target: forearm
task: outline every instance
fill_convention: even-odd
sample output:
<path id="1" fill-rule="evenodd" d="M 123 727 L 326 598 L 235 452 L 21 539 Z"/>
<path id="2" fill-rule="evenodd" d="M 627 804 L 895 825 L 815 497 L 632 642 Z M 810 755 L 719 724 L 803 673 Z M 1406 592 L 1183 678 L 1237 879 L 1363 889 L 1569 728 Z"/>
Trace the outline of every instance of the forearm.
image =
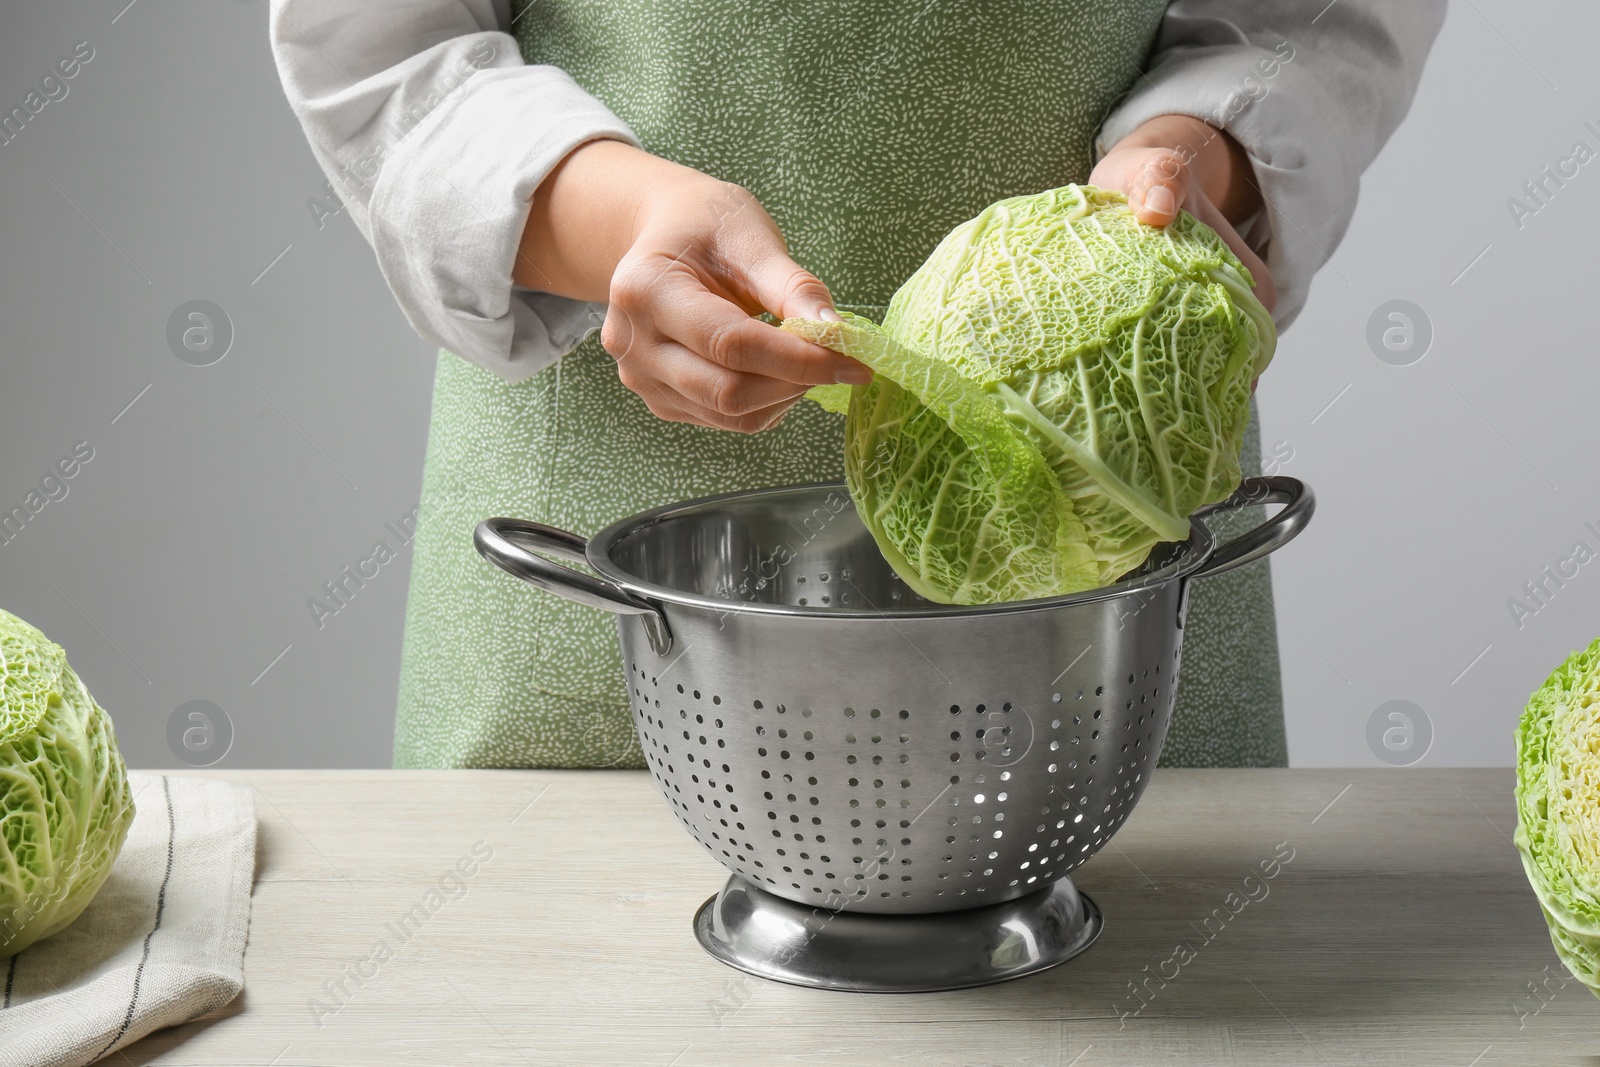
<path id="1" fill-rule="evenodd" d="M 637 217 L 643 197 L 664 183 L 704 177 L 693 171 L 617 140 L 595 140 L 574 148 L 535 190 L 513 271 L 513 281 L 525 287 L 576 299 L 606 302 L 617 265 L 635 238 Z"/>
<path id="2" fill-rule="evenodd" d="M 412 0 L 380 7 L 358 0 L 274 0 L 269 27 L 272 50 L 284 91 L 329 182 L 328 196 L 372 245 L 378 265 L 404 316 L 422 338 L 514 382 L 525 379 L 571 350 L 592 326 L 597 303 L 514 289 L 513 274 L 530 200 L 548 173 L 574 146 L 604 138 L 634 142 L 628 126 L 564 72 L 550 65 L 525 64 L 510 29 L 506 0 Z"/>

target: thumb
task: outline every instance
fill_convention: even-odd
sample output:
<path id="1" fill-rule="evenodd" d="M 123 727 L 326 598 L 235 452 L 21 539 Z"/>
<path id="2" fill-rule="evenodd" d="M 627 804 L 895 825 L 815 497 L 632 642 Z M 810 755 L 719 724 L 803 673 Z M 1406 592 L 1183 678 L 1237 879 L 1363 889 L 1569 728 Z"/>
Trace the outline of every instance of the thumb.
<path id="1" fill-rule="evenodd" d="M 763 308 L 780 319 L 795 318 L 838 320 L 833 308 L 833 299 L 826 285 L 813 274 L 803 268 L 782 251 L 775 250 L 760 257 L 744 272 L 753 295 Z"/>
<path id="2" fill-rule="evenodd" d="M 1143 162 L 1128 191 L 1129 204 L 1140 221 L 1151 225 L 1164 226 L 1175 220 L 1181 207 L 1188 198 L 1191 176 L 1178 152 L 1168 149 L 1153 149 Z"/>

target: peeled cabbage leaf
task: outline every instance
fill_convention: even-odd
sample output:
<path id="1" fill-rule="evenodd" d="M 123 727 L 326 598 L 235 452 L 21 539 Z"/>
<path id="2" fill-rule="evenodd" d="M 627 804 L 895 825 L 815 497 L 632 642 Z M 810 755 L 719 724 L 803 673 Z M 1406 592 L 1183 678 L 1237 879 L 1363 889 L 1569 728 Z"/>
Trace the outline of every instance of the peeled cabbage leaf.
<path id="1" fill-rule="evenodd" d="M 895 571 L 919 594 L 941 602 L 972 603 L 1037 596 L 1040 589 L 1091 587 L 1096 570 L 1083 527 L 1039 449 L 1015 430 L 985 392 L 950 365 L 901 346 L 869 320 L 845 312 L 843 323 L 788 321 L 785 326 L 801 336 L 861 361 L 876 371 L 875 381 L 855 390 L 846 419 L 846 479 L 857 510 Z"/>
<path id="2" fill-rule="evenodd" d="M 814 386 L 806 392 L 805 396 L 830 411 L 841 414 L 847 413 L 849 407 L 851 386 L 847 384 L 835 384 Z M 798 324 L 806 320 L 793 320 Z M 818 322 L 808 325 L 823 325 Z"/>
<path id="3" fill-rule="evenodd" d="M 1190 514 L 1231 494 L 1240 481 L 1239 453 L 1249 415 L 1250 382 L 1268 365 L 1276 342 L 1272 320 L 1251 292 L 1252 277 L 1215 232 L 1186 213 L 1165 228 L 1138 223 L 1121 193 L 1071 185 L 998 202 L 951 232 L 891 300 L 880 332 L 919 359 L 943 364 L 980 391 L 982 402 L 1005 417 L 999 432 L 1028 441 L 1045 461 L 1083 531 L 1080 544 L 1057 541 L 1066 556 L 1055 568 L 1032 567 L 1015 575 L 1003 564 L 982 574 L 920 572 L 917 560 L 951 555 L 916 539 L 949 536 L 948 524 L 912 518 L 918 501 L 930 512 L 942 505 L 944 466 L 924 466 L 905 474 L 895 488 L 907 520 L 890 529 L 867 523 L 901 577 L 931 599 L 949 603 L 985 603 L 1056 595 L 1109 584 L 1142 564 L 1157 543 L 1188 538 Z M 912 445 L 888 440 L 912 431 L 938 438 L 938 428 L 881 402 L 882 384 L 827 386 L 808 395 L 837 410 L 847 389 L 846 470 L 853 491 L 870 480 L 850 467 L 888 443 L 898 452 Z M 1012 498 L 1005 537 L 1026 530 L 1030 516 L 1042 528 L 1018 543 L 1036 548 L 1062 531 L 1060 500 Z M 783 327 L 804 336 L 818 325 L 788 319 Z M 911 386 L 890 369 L 878 372 L 905 389 Z M 987 517 L 973 509 L 962 521 L 982 524 Z M 1081 565 L 1085 551 L 1095 561 L 1092 574 Z M 873 502 L 857 497 L 858 510 L 866 512 Z M 1006 554 L 991 547 L 986 564 Z"/>
<path id="4" fill-rule="evenodd" d="M 1573 653 L 1531 697 L 1516 730 L 1518 757 L 1516 796 L 1518 820 L 1514 841 L 1549 928 L 1556 952 L 1572 975 L 1600 996 L 1600 638 L 1584 649 Z"/>
<path id="5" fill-rule="evenodd" d="M 134 816 L 133 800 L 109 717 L 96 703 L 67 662 L 64 651 L 28 623 L 0 609 L 0 959 L 11 956 L 66 927 L 85 909 L 107 877 Z"/>

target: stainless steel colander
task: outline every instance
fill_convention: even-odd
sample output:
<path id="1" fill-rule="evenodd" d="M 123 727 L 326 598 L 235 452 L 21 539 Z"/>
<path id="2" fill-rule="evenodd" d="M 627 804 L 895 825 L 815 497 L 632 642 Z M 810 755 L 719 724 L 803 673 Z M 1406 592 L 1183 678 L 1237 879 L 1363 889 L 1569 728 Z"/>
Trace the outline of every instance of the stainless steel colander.
<path id="1" fill-rule="evenodd" d="M 590 540 L 521 519 L 491 518 L 477 528 L 477 546 L 486 558 L 540 588 L 618 613 L 622 659 L 641 745 L 662 793 L 690 833 L 729 869 L 769 892 L 806 905 L 847 896 L 854 912 L 942 912 L 1020 897 L 1083 864 L 1128 817 L 1162 748 L 1176 687 L 1188 582 L 1255 560 L 1295 537 L 1310 517 L 1313 496 L 1297 479 L 1252 477 L 1218 510 L 1276 501 L 1289 507 L 1218 551 L 1203 523 L 1191 522 L 1189 541 L 1160 545 L 1137 574 L 1094 592 L 977 608 L 933 604 L 910 590 L 883 559 L 840 484 L 737 493 L 656 509 L 612 525 Z M 599 579 L 551 563 L 533 552 L 588 564 Z"/>
<path id="2" fill-rule="evenodd" d="M 1295 537 L 1311 517 L 1313 494 L 1295 478 L 1247 478 L 1235 495 L 1206 513 L 1268 502 L 1287 505 L 1271 519 L 1219 548 L 1197 514 L 1188 541 L 1160 544 L 1142 568 L 1110 587 L 1068 596 L 977 607 L 939 605 L 919 597 L 893 573 L 838 483 L 736 493 L 663 507 L 617 522 L 589 540 L 534 522 L 496 517 L 479 524 L 474 541 L 487 560 L 540 588 L 617 614 L 632 714 L 650 771 L 684 827 L 749 890 L 812 907 L 849 910 L 853 918 L 989 908 L 1051 887 L 1095 853 L 1125 821 L 1148 782 L 1165 738 L 1178 678 L 1189 582 L 1258 559 Z M 588 565 L 598 578 L 571 570 L 535 553 Z"/>

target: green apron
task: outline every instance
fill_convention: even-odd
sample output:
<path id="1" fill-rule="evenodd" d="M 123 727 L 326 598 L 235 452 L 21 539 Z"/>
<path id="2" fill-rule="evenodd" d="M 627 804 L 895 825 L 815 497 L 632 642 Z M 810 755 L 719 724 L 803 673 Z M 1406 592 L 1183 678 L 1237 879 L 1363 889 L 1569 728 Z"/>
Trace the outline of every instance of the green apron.
<path id="1" fill-rule="evenodd" d="M 1166 0 L 1014 0 L 978 5 L 920 0 L 754 4 L 733 0 L 516 0 L 511 14 L 525 61 L 562 67 L 631 126 L 647 150 L 746 187 L 776 219 L 796 260 L 828 284 L 839 306 L 877 319 L 894 292 L 949 230 L 995 200 L 1088 178 L 1098 126 L 1140 73 Z M 475 523 L 491 515 L 526 517 L 589 536 L 614 521 L 654 506 L 716 493 L 842 477 L 842 417 L 802 400 L 777 428 L 750 436 L 659 420 L 619 381 L 613 361 L 593 334 L 558 363 L 514 386 L 446 351 L 439 358 L 405 633 L 394 760 L 401 767 L 643 767 L 626 696 L 613 616 L 530 588 L 481 561 L 470 544 Z M 1184 765 L 1283 765 L 1286 757 L 1270 576 L 1263 561 L 1194 585 L 1175 718 L 1161 762 Z M 1257 508 L 1215 525 L 1234 531 L 1262 520 Z M 1259 437 L 1253 416 L 1243 466 L 1259 463 Z"/>

